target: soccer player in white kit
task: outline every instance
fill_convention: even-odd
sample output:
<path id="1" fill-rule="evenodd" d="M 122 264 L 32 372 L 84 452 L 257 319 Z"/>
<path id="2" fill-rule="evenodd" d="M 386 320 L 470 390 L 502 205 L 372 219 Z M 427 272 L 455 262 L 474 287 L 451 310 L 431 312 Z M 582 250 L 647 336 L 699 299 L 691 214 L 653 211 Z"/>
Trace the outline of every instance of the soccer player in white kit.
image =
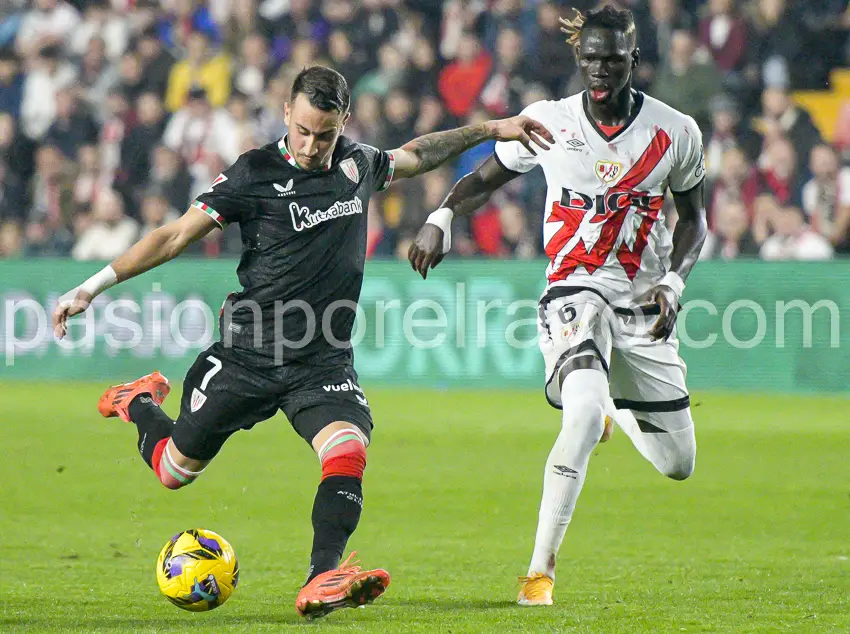
<path id="1" fill-rule="evenodd" d="M 624 430 L 640 453 L 661 473 L 675 480 L 686 480 L 694 469 L 696 447 L 683 361 L 679 358 L 675 322 L 686 278 L 697 259 L 707 231 L 703 197 L 704 158 L 700 131 L 692 118 L 632 88 L 632 73 L 639 62 L 633 14 L 607 6 L 562 23 L 575 52 L 585 91 L 560 101 L 538 101 L 523 112 L 542 123 L 556 139 L 552 148 L 533 154 L 517 142 L 497 143 L 495 152 L 475 171 L 463 177 L 421 229 L 409 251 L 410 264 L 424 278 L 450 248 L 450 218 L 474 212 L 499 186 L 540 165 L 548 183 L 543 235 L 547 257 L 547 287 L 539 302 L 540 344 L 545 363 L 545 395 L 550 404 L 562 410 L 562 428 L 547 460 L 533 556 L 517 601 L 522 605 L 551 605 L 556 557 L 585 479 L 590 455 L 596 444 L 610 436 L 612 419 Z M 663 204 L 667 190 L 671 190 L 679 221 L 672 236 L 664 223 Z"/>

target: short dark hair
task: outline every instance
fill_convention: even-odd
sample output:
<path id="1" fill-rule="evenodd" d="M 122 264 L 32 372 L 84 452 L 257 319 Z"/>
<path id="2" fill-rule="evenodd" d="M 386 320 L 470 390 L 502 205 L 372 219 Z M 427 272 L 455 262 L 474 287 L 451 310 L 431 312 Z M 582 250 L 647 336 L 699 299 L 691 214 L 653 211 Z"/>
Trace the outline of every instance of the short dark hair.
<path id="1" fill-rule="evenodd" d="M 318 65 L 303 69 L 295 78 L 292 87 L 290 101 L 294 102 L 297 94 L 304 94 L 311 105 L 325 112 L 337 111 L 341 113 L 347 113 L 350 106 L 350 91 L 346 80 L 340 73 L 328 67 Z"/>
<path id="2" fill-rule="evenodd" d="M 579 45 L 581 34 L 584 29 L 595 27 L 623 32 L 634 47 L 636 40 L 634 14 L 629 9 L 619 10 L 611 5 L 606 5 L 599 9 L 588 11 L 585 15 L 576 10 L 576 17 L 572 20 L 560 19 L 562 26 L 560 30 L 568 36 L 567 42 L 575 48 Z"/>

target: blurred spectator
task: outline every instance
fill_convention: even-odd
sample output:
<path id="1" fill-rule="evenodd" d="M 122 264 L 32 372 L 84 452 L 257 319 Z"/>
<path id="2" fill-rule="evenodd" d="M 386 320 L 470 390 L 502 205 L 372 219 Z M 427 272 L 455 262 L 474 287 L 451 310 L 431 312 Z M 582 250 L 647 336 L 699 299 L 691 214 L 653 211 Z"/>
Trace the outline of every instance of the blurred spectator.
<path id="1" fill-rule="evenodd" d="M 97 147 L 92 145 L 85 145 L 80 148 L 76 157 L 78 170 L 73 186 L 73 199 L 75 211 L 75 216 L 79 213 L 87 213 L 91 210 L 92 204 L 99 191 L 108 187 L 109 183 L 102 181 L 100 173 L 100 160 Z"/>
<path id="2" fill-rule="evenodd" d="M 712 97 L 722 91 L 721 77 L 710 61 L 699 61 L 696 52 L 696 41 L 691 31 L 677 30 L 671 34 L 669 58 L 659 71 L 652 89 L 652 95 L 673 107 L 693 117 L 702 130 L 708 130 L 710 119 L 709 105 Z"/>
<path id="3" fill-rule="evenodd" d="M 142 238 L 151 232 L 178 218 L 179 214 L 169 208 L 168 200 L 157 190 L 153 190 L 144 197 L 141 208 L 142 224 L 141 230 L 138 238 Z"/>
<path id="4" fill-rule="evenodd" d="M 762 109 L 763 115 L 759 123 L 762 127 L 762 131 L 767 140 L 780 135 L 788 138 L 800 156 L 809 156 L 813 147 L 821 141 L 820 134 L 807 111 L 797 106 L 792 102 L 790 94 L 782 88 L 766 88 L 762 94 Z"/>
<path id="5" fill-rule="evenodd" d="M 406 83 L 407 91 L 416 98 L 426 96 L 436 95 L 439 75 L 439 68 L 435 48 L 428 40 L 421 39 L 416 42 L 411 59 L 412 66 L 408 69 Z"/>
<path id="6" fill-rule="evenodd" d="M 834 131 L 833 142 L 845 161 L 850 160 L 850 99 L 844 102 L 839 112 Z"/>
<path id="7" fill-rule="evenodd" d="M 49 145 L 44 145 L 37 151 L 35 174 L 31 182 L 31 205 L 27 214 L 26 232 L 27 253 L 31 255 L 66 255 L 73 240 L 69 230 L 73 213 L 73 175 L 69 165 L 64 159 L 59 149 Z"/>
<path id="8" fill-rule="evenodd" d="M 229 97 L 231 72 L 230 71 L 230 57 L 222 53 L 215 54 L 210 48 L 208 39 L 203 33 L 194 32 L 188 36 L 185 59 L 178 62 L 172 67 L 169 78 L 166 99 L 166 107 L 169 112 L 176 112 L 184 106 L 190 91 L 195 85 L 205 89 L 210 104 L 216 108 L 225 105 Z"/>
<path id="9" fill-rule="evenodd" d="M 330 33 L 328 41 L 328 52 L 331 66 L 345 77 L 350 85 L 355 85 L 368 69 L 365 55 L 357 56 L 353 48 L 347 32 L 341 29 L 337 29 Z"/>
<path id="10" fill-rule="evenodd" d="M 840 166 L 835 152 L 829 145 L 818 145 L 812 151 L 810 158 L 810 170 L 814 177 L 805 184 L 802 191 L 803 209 L 813 230 L 825 237 L 841 252 L 848 252 L 850 240 L 850 168 Z"/>
<path id="11" fill-rule="evenodd" d="M 556 95 L 563 95 L 568 82 L 575 69 L 575 60 L 571 48 L 566 42 L 566 37 L 560 30 L 561 26 L 559 22 L 559 8 L 552 2 L 544 2 L 539 5 L 537 17 L 540 31 L 540 38 L 537 50 L 532 54 L 536 65 L 535 77 L 544 84 L 549 93 Z"/>
<path id="12" fill-rule="evenodd" d="M 145 91 L 146 83 L 143 76 L 143 66 L 140 58 L 135 52 L 129 52 L 122 55 L 119 65 L 119 79 L 118 88 L 125 96 L 130 104 L 134 104 L 140 95 Z"/>
<path id="13" fill-rule="evenodd" d="M 202 88 L 190 91 L 187 105 L 172 116 L 165 130 L 163 143 L 183 157 L 193 178 L 192 191 L 199 193 L 205 189 L 220 170 L 236 161 L 239 155 L 239 147 L 235 122 L 226 110 L 211 106 Z M 224 163 L 218 170 L 211 166 L 215 163 Z"/>
<path id="14" fill-rule="evenodd" d="M 456 61 L 449 64 L 442 71 L 439 80 L 439 92 L 449 112 L 454 116 L 463 117 L 467 115 L 477 100 L 488 78 L 492 65 L 492 60 L 489 54 L 483 50 L 478 40 L 474 35 L 467 33 L 460 39 Z"/>
<path id="15" fill-rule="evenodd" d="M 760 159 L 760 168 L 757 173 L 761 192 L 768 193 L 775 198 L 780 205 L 798 205 L 801 181 L 798 175 L 797 156 L 793 145 L 788 139 L 780 137 L 770 143 Z"/>
<path id="16" fill-rule="evenodd" d="M 352 98 L 356 99 L 363 93 L 373 93 L 381 97 L 386 96 L 391 90 L 404 86 L 408 65 L 406 59 L 396 47 L 390 44 L 385 44 L 379 48 L 378 57 L 378 67 L 374 71 L 366 73 L 358 82 L 352 92 Z"/>
<path id="17" fill-rule="evenodd" d="M 80 17 L 76 9 L 62 0 L 34 0 L 32 8 L 24 17 L 17 33 L 16 45 L 18 53 L 25 58 L 35 58 L 39 51 L 47 47 L 56 47 L 60 52 L 64 49 L 72 34 L 79 25 Z"/>
<path id="18" fill-rule="evenodd" d="M 754 173 L 743 152 L 738 147 L 732 147 L 722 155 L 720 173 L 709 189 L 706 203 L 709 228 L 713 229 L 718 215 L 722 209 L 731 204 L 736 203 L 742 204 L 749 219 L 753 214 L 753 204 L 759 192 L 759 185 Z"/>
<path id="19" fill-rule="evenodd" d="M 26 214 L 26 195 L 24 183 L 4 164 L 0 162 L 0 224 L 8 222 L 20 222 Z"/>
<path id="20" fill-rule="evenodd" d="M 749 31 L 748 42 L 747 74 L 751 84 L 787 88 L 800 76 L 804 69 L 797 67 L 797 61 L 803 51 L 803 33 L 793 18 L 786 15 L 787 9 L 786 0 L 755 0 L 752 4 L 754 8 L 751 19 L 753 28 Z"/>
<path id="21" fill-rule="evenodd" d="M 352 43 L 355 48 L 360 48 L 366 52 L 368 64 L 373 66 L 380 61 L 375 56 L 376 51 L 380 52 L 376 43 L 388 42 L 397 31 L 399 27 L 398 12 L 389 6 L 384 6 L 383 0 L 361 0 L 361 2 L 356 2 L 355 6 L 359 5 L 349 26 L 349 33 L 352 39 Z"/>
<path id="22" fill-rule="evenodd" d="M 346 134 L 355 140 L 375 146 L 382 146 L 387 134 L 387 123 L 383 115 L 382 101 L 378 96 L 372 93 L 364 93 L 354 102 L 353 115 L 346 127 Z"/>
<path id="23" fill-rule="evenodd" d="M 740 147 L 748 160 L 753 161 L 758 157 L 761 149 L 761 139 L 750 127 L 749 123 L 742 120 L 740 108 L 736 100 L 725 94 L 720 94 L 712 98 L 709 105 L 711 110 L 711 128 L 704 139 L 705 146 L 706 176 L 709 183 L 717 178 L 720 174 L 722 157 L 727 150 L 736 147 Z"/>
<path id="24" fill-rule="evenodd" d="M 121 141 L 120 157 L 120 174 L 117 181 L 132 191 L 142 187 L 147 183 L 151 166 L 151 157 L 155 148 L 162 137 L 164 129 L 164 112 L 162 102 L 155 93 L 150 92 L 141 95 L 137 103 L 138 123 Z"/>
<path id="25" fill-rule="evenodd" d="M 21 73 L 17 57 L 9 51 L 0 51 L 0 112 L 7 112 L 16 118 L 20 117 L 21 104 L 24 92 L 25 75 Z"/>
<path id="26" fill-rule="evenodd" d="M 117 69 L 109 63 L 106 57 L 104 41 L 98 37 L 93 37 L 88 40 L 87 48 L 80 64 L 79 75 L 79 84 L 88 107 L 94 114 L 99 124 L 104 122 L 107 114 L 105 103 L 110 92 L 118 82 L 119 76 Z"/>
<path id="27" fill-rule="evenodd" d="M 259 5 L 259 12 L 261 29 L 272 42 L 272 53 L 274 58 L 281 60 L 291 56 L 294 43 L 299 40 L 310 40 L 324 43 L 330 30 L 330 26 L 318 10 L 318 2 L 314 3 L 309 0 L 291 0 L 284 2 L 266 0 Z M 374 47 L 374 41 L 369 43 Z"/>
<path id="28" fill-rule="evenodd" d="M 419 113 L 413 129 L 414 135 L 419 136 L 440 130 L 446 127 L 444 122 L 446 114 L 442 102 L 435 96 L 426 96 L 421 99 L 419 106 Z"/>
<path id="29" fill-rule="evenodd" d="M 662 68 L 669 67 L 675 31 L 693 31 L 695 24 L 689 13 L 681 9 L 679 0 L 648 0 L 648 11 L 637 10 L 636 25 L 639 47 L 641 51 L 642 60 L 636 71 L 636 80 L 639 87 L 646 88 L 654 83 L 658 74 Z"/>
<path id="30" fill-rule="evenodd" d="M 233 121 L 234 127 L 235 141 L 237 145 L 239 154 L 260 146 L 260 139 L 258 121 L 252 116 L 248 97 L 240 92 L 232 92 L 230 101 L 228 105 L 228 111 Z"/>
<path id="31" fill-rule="evenodd" d="M 258 107 L 262 105 L 264 89 L 274 71 L 268 51 L 268 45 L 264 37 L 257 33 L 252 33 L 241 42 L 241 55 L 234 76 L 234 89 L 248 96 L 250 100 L 251 107 Z"/>
<path id="32" fill-rule="evenodd" d="M 72 257 L 77 260 L 111 260 L 119 256 L 133 244 L 138 236 L 139 228 L 138 223 L 125 216 L 123 202 L 120 196 L 112 190 L 107 189 L 100 192 L 95 201 L 92 212 L 92 224 L 79 235 L 71 253 Z"/>
<path id="33" fill-rule="evenodd" d="M 730 202 L 717 208 L 715 215 L 714 229 L 708 233 L 700 255 L 700 259 L 718 259 L 731 260 L 744 257 L 759 257 L 759 247 L 749 227 L 749 215 L 743 202 Z"/>
<path id="34" fill-rule="evenodd" d="M 215 42 L 221 42 L 219 27 L 214 20 L 206 2 L 198 2 L 194 0 L 170 0 L 167 4 L 170 14 L 160 13 L 157 25 L 160 37 L 167 45 L 176 48 L 184 47 L 189 48 L 191 44 L 192 35 L 201 34 L 205 39 Z"/>
<path id="35" fill-rule="evenodd" d="M 121 162 L 121 146 L 134 118 L 134 113 L 123 91 L 119 89 L 114 89 L 107 98 L 106 105 L 107 118 L 101 130 L 99 145 L 99 149 L 101 157 L 101 169 L 105 177 L 113 180 L 117 177 Z"/>
<path id="36" fill-rule="evenodd" d="M 182 213 L 188 207 L 190 200 L 191 176 L 181 158 L 177 153 L 165 146 L 160 145 L 154 150 L 152 168 L 150 179 L 151 186 L 159 189 L 164 197 L 168 200 L 170 208 L 178 210 Z"/>
<path id="37" fill-rule="evenodd" d="M 287 128 L 284 116 L 284 108 L 290 88 L 283 80 L 276 78 L 270 81 L 263 97 L 263 101 L 259 116 L 259 132 L 261 140 L 267 143 L 281 138 L 286 134 Z"/>
<path id="38" fill-rule="evenodd" d="M 138 42 L 137 50 L 142 67 L 143 91 L 148 92 L 154 92 L 162 98 L 165 96 L 172 67 L 175 62 L 174 58 L 163 46 L 155 29 L 151 28 L 143 31 Z"/>
<path id="39" fill-rule="evenodd" d="M 20 133 L 16 127 L 14 118 L 8 113 L 0 113 L 0 164 L 5 165 L 7 173 L 12 175 L 25 188 L 34 173 L 34 159 L 36 147 L 32 141 Z"/>
<path id="40" fill-rule="evenodd" d="M 74 160 L 80 148 L 84 145 L 97 142 L 98 128 L 91 116 L 79 108 L 74 90 L 66 88 L 59 91 L 56 96 L 56 116 L 45 137 L 45 142 L 53 145 L 62 151 L 66 158 Z"/>
<path id="41" fill-rule="evenodd" d="M 41 140 L 54 120 L 56 112 L 56 96 L 58 91 L 71 85 L 76 80 L 76 71 L 70 64 L 61 60 L 61 50 L 55 46 L 50 46 L 41 50 L 38 57 L 34 60 L 25 80 L 23 99 L 21 106 L 21 124 L 26 134 L 32 139 Z"/>
<path id="42" fill-rule="evenodd" d="M 77 56 L 84 56 L 89 49 L 91 39 L 97 38 L 103 42 L 105 56 L 110 60 L 116 60 L 126 51 L 130 38 L 130 25 L 128 19 L 116 11 L 110 9 L 108 0 L 87 0 L 83 20 L 79 25 L 74 28 L 70 36 L 70 51 Z"/>
<path id="43" fill-rule="evenodd" d="M 383 139 L 379 140 L 378 145 L 388 148 L 400 147 L 410 140 L 410 131 L 413 125 L 416 112 L 409 95 L 401 90 L 394 90 L 387 97 L 384 107 L 384 119 L 386 123 Z"/>
<path id="44" fill-rule="evenodd" d="M 699 23 L 699 39 L 702 46 L 709 51 L 718 69 L 726 73 L 743 69 L 746 62 L 747 42 L 747 27 L 742 17 L 737 13 L 736 0 L 709 0 L 709 14 Z"/>
<path id="45" fill-rule="evenodd" d="M 833 250 L 829 242 L 822 236 L 805 224 L 803 216 L 799 208 L 791 206 L 779 208 L 772 216 L 772 226 L 774 233 L 764 241 L 760 253 L 763 260 L 821 260 L 830 259 L 833 255 Z"/>
<path id="46" fill-rule="evenodd" d="M 481 103 L 496 116 L 503 117 L 521 110 L 521 96 L 527 84 L 530 70 L 525 64 L 523 56 L 523 44 L 519 32 L 513 29 L 505 28 L 500 31 L 496 43 L 496 51 L 495 60 L 490 76 L 481 93 L 480 98 Z"/>
<path id="47" fill-rule="evenodd" d="M 4 222 L 0 218 L 0 259 L 14 259 L 23 256 L 23 238 L 20 226 L 17 222 Z"/>

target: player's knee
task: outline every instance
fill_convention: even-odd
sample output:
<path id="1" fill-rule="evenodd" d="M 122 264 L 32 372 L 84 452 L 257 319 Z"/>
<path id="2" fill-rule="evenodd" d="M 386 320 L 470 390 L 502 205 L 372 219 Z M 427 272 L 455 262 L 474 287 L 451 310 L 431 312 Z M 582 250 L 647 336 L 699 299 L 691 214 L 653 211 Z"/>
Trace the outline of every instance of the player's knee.
<path id="1" fill-rule="evenodd" d="M 322 480 L 332 476 L 346 476 L 362 480 L 365 471 L 367 455 L 365 445 L 361 435 L 352 429 L 345 429 L 336 432 L 325 442 L 318 452 L 322 467 Z"/>
<path id="2" fill-rule="evenodd" d="M 680 481 L 685 480 L 691 476 L 695 467 L 695 456 L 680 456 L 668 463 L 663 471 L 664 475 L 673 480 Z"/>

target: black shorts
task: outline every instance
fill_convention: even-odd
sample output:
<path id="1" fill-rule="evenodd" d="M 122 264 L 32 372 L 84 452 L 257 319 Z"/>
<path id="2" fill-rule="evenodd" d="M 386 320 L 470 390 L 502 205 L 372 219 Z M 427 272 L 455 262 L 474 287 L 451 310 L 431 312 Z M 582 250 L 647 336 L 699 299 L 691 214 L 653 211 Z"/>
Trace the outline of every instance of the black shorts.
<path id="1" fill-rule="evenodd" d="M 270 418 L 282 410 L 298 434 L 309 443 L 327 425 L 338 420 L 355 424 L 369 439 L 373 425 L 369 407 L 349 358 L 333 363 L 291 362 L 281 366 L 267 367 L 250 364 L 250 357 L 237 353 L 218 342 L 200 354 L 185 377 L 180 413 L 171 435 L 176 447 L 184 456 L 199 460 L 210 460 L 217 454 L 228 437 L 237 431 L 250 429 L 257 423 Z"/>

